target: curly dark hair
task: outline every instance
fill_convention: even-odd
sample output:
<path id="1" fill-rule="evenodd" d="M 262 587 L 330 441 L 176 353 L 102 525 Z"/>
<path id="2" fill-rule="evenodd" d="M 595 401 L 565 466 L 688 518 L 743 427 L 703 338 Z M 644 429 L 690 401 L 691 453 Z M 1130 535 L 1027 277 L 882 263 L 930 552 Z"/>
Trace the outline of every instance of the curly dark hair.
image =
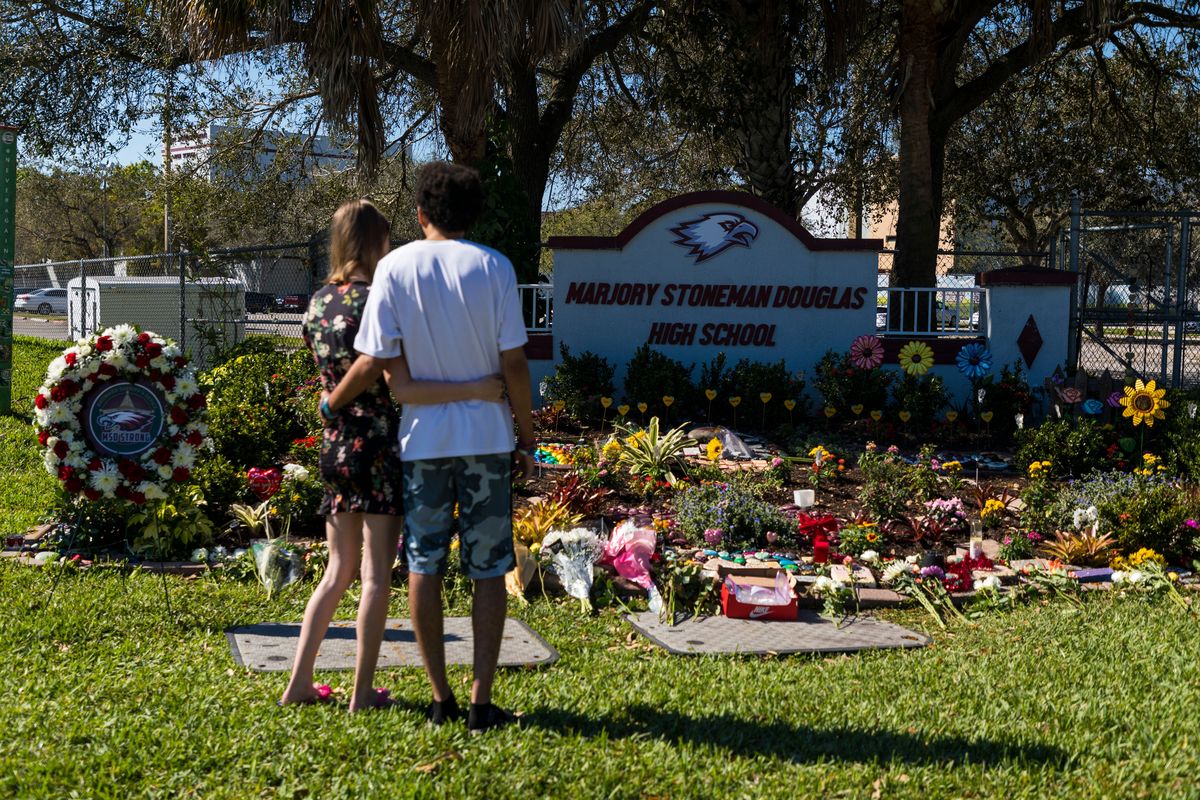
<path id="1" fill-rule="evenodd" d="M 466 231 L 476 220 L 482 211 L 483 197 L 481 179 L 477 169 L 441 161 L 435 161 L 425 166 L 420 172 L 416 187 L 416 204 L 435 227 L 445 233 Z"/>

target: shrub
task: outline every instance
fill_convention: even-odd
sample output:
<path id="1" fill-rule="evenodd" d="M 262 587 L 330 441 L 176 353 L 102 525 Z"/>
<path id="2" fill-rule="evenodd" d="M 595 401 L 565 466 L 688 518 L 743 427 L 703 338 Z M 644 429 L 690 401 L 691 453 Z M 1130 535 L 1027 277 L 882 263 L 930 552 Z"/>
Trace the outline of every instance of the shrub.
<path id="1" fill-rule="evenodd" d="M 554 373 L 546 378 L 541 389 L 543 400 L 548 402 L 561 401 L 570 415 L 580 420 L 601 418 L 602 407 L 598 399 L 612 396 L 614 368 L 607 360 L 589 351 L 585 351 L 576 356 L 572 355 L 564 343 L 560 348 L 561 361 L 556 367 Z"/>
<path id="2" fill-rule="evenodd" d="M 1172 472 L 1193 481 L 1200 480 L 1200 414 L 1195 413 L 1200 406 L 1200 397 L 1196 390 L 1183 391 L 1169 390 L 1166 397 L 1170 403 L 1166 420 L 1155 427 L 1152 432 L 1162 437 L 1164 459 Z"/>
<path id="3" fill-rule="evenodd" d="M 992 412 L 993 416 L 988 425 L 994 435 L 1006 440 L 1016 431 L 1015 414 L 1020 413 L 1027 416 L 1031 413 L 1034 393 L 1027 380 L 1020 361 L 1016 359 L 1011 366 L 1007 365 L 1002 366 L 999 376 L 989 375 L 976 382 L 976 390 L 983 390 L 983 400 L 978 407 L 979 412 Z"/>
<path id="4" fill-rule="evenodd" d="M 748 481 L 736 480 L 731 483 L 717 483 L 689 486 L 674 499 L 675 523 L 689 539 L 698 543 L 705 542 L 705 530 L 721 530 L 719 549 L 738 550 L 753 547 L 774 547 L 776 543 L 768 541 L 767 533 L 773 533 L 778 537 L 776 541 L 792 541 L 796 524 L 774 505 L 759 498 L 753 490 L 746 485 Z"/>
<path id="5" fill-rule="evenodd" d="M 859 494 L 860 501 L 871 517 L 880 523 L 901 518 L 907 510 L 910 493 L 905 484 L 906 466 L 895 453 L 869 450 L 859 457 L 859 467 L 863 480 L 863 485 Z"/>
<path id="6" fill-rule="evenodd" d="M 1003 537 L 1000 544 L 999 553 L 1000 558 L 1007 561 L 1019 560 L 1032 558 L 1037 547 L 1041 545 L 1044 540 L 1040 533 L 1033 531 L 1027 532 L 1017 532 Z"/>
<path id="7" fill-rule="evenodd" d="M 893 403 L 897 411 L 907 411 L 911 416 L 906 425 L 913 430 L 927 429 L 932 425 L 940 410 L 947 404 L 948 398 L 941 376 L 927 374 L 919 377 L 905 373 L 892 387 L 892 395 Z"/>
<path id="8" fill-rule="evenodd" d="M 1097 473 L 1064 487 L 1050 512 L 1058 528 L 1070 528 L 1075 509 L 1095 506 L 1099 513 L 1101 529 L 1112 533 L 1121 551 L 1131 552 L 1148 547 L 1173 558 L 1181 555 L 1191 547 L 1192 529 L 1184 523 L 1192 514 L 1191 501 L 1188 493 L 1178 482 L 1159 474 L 1150 475 L 1109 473 Z"/>
<path id="9" fill-rule="evenodd" d="M 204 499 L 198 488 L 181 486 L 169 494 L 168 498 L 145 505 L 129 516 L 129 530 L 134 537 L 130 547 L 137 554 L 162 559 L 186 555 L 191 549 L 207 545 L 211 541 L 215 527 L 203 510 Z"/>
<path id="10" fill-rule="evenodd" d="M 296 357 L 288 354 L 273 353 L 244 355 L 205 373 L 202 378 L 208 389 L 210 434 L 217 452 L 239 468 L 276 463 L 288 449 L 294 439 L 306 435 L 305 417 L 294 401 L 301 366 Z"/>
<path id="11" fill-rule="evenodd" d="M 244 470 L 235 465 L 222 455 L 217 453 L 198 459 L 192 474 L 193 483 L 199 488 L 205 501 L 204 509 L 209 518 L 218 524 L 223 524 L 227 520 L 232 504 L 247 502 L 251 498 L 248 488 Z"/>
<path id="12" fill-rule="evenodd" d="M 1094 470 L 1101 462 L 1105 453 L 1104 435 L 1098 423 L 1090 419 L 1068 420 L 1048 420 L 1038 426 L 1018 431 L 1016 438 L 1017 443 L 1016 466 L 1024 472 L 1034 462 L 1051 461 L 1056 474 L 1084 475 Z"/>
<path id="13" fill-rule="evenodd" d="M 59 501 L 51 517 L 60 521 L 59 533 L 63 542 L 71 541 L 72 547 L 94 551 L 111 548 L 125 543 L 131 506 L 125 500 L 103 498 L 78 504 L 71 502 L 73 496 L 58 492 Z"/>
<path id="14" fill-rule="evenodd" d="M 762 422 L 765 409 L 768 426 L 795 416 L 808 415 L 808 399 L 804 394 L 804 382 L 789 371 L 784 360 L 772 363 L 742 359 L 730 369 L 725 369 L 725 353 L 717 353 L 715 359 L 700 367 L 700 381 L 696 388 L 701 390 L 712 389 L 720 396 L 715 406 L 720 415 L 732 415 L 728 397 L 743 397 L 743 402 L 739 416 L 745 428 Z M 771 396 L 766 409 L 761 408 L 760 396 L 767 392 Z M 788 398 L 797 403 L 789 415 L 783 404 Z"/>
<path id="15" fill-rule="evenodd" d="M 852 523 L 841 529 L 838 535 L 838 553 L 845 555 L 858 556 L 868 550 L 879 550 L 884 544 L 884 538 L 878 526 L 874 524 L 864 524 Z"/>
<path id="16" fill-rule="evenodd" d="M 896 371 L 877 368 L 866 370 L 854 367 L 848 353 L 828 350 L 816 365 L 814 384 L 821 395 L 825 404 L 845 413 L 853 406 L 861 404 L 866 412 L 885 409 L 889 389 L 896 375 Z"/>
<path id="17" fill-rule="evenodd" d="M 686 367 L 680 362 L 670 358 L 653 349 L 646 343 L 636 350 L 626 367 L 624 386 L 626 402 L 632 406 L 640 402 L 645 402 L 652 408 L 662 407 L 661 397 L 668 395 L 675 398 L 675 410 L 680 414 L 687 414 L 696 408 L 696 391 L 691 378 L 692 367 Z"/>

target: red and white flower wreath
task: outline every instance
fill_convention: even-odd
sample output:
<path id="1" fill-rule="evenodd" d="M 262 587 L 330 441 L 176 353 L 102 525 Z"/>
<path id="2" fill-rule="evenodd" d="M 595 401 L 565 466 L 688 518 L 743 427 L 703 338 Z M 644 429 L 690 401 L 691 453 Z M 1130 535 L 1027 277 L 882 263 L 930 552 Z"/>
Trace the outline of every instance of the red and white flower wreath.
<path id="1" fill-rule="evenodd" d="M 35 398 L 35 426 L 47 470 L 58 479 L 68 493 L 85 496 L 88 500 L 117 497 L 136 504 L 166 497 L 165 487 L 189 480 L 199 450 L 209 446 L 205 396 L 201 391 L 194 371 L 176 344 L 148 332 L 139 332 L 131 325 L 120 325 L 79 341 L 49 365 L 46 380 Z M 116 378 L 147 381 L 160 391 L 166 402 L 163 432 L 156 443 L 140 455 L 130 458 L 102 457 L 91 448 L 80 425 L 85 396 L 94 388 Z"/>

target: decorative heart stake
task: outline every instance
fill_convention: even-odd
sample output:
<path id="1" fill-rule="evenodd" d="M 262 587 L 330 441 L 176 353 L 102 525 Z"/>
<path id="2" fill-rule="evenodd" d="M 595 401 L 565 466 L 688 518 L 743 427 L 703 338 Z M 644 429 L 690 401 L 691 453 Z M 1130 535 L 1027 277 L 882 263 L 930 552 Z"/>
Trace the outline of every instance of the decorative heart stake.
<path id="1" fill-rule="evenodd" d="M 761 402 L 765 404 L 769 403 L 774 395 L 768 392 L 762 392 L 759 396 Z"/>
<path id="2" fill-rule="evenodd" d="M 823 408 L 824 414 L 827 418 L 831 418 L 837 413 L 837 409 L 832 406 L 827 406 Z"/>
<path id="3" fill-rule="evenodd" d="M 613 400 L 611 397 L 600 397 L 600 403 L 603 409 L 602 413 L 601 430 L 603 430 L 606 420 L 607 410 L 612 406 Z"/>
<path id="4" fill-rule="evenodd" d="M 861 414 L 865 407 L 861 404 L 852 405 L 850 410 L 857 416 Z"/>
<path id="5" fill-rule="evenodd" d="M 704 393 L 706 397 L 710 402 L 715 399 L 717 395 L 717 391 L 713 389 L 706 389 Z"/>
<path id="6" fill-rule="evenodd" d="M 661 399 L 664 406 L 668 408 L 674 403 L 675 399 L 672 395 L 664 395 Z"/>
<path id="7" fill-rule="evenodd" d="M 630 406 L 627 404 L 623 404 L 617 407 L 618 412 L 621 417 L 625 417 L 630 410 Z"/>
<path id="8" fill-rule="evenodd" d="M 565 408 L 565 401 L 558 400 L 553 403 L 553 410 L 557 413 L 561 413 Z"/>
<path id="9" fill-rule="evenodd" d="M 788 399 L 782 402 L 786 410 L 792 412 L 796 406 L 796 401 L 793 399 Z"/>
<path id="10" fill-rule="evenodd" d="M 871 410 L 870 415 L 873 421 L 878 422 L 882 419 L 882 410 Z"/>
<path id="11" fill-rule="evenodd" d="M 740 405 L 742 398 L 739 396 L 729 397 L 729 404 L 734 408 Z"/>
<path id="12" fill-rule="evenodd" d="M 613 398 L 609 397 L 600 397 L 600 403 L 605 410 L 611 407 L 613 403 Z"/>
<path id="13" fill-rule="evenodd" d="M 644 414 L 648 408 L 647 404 L 643 402 L 637 403 L 637 407 L 640 413 Z"/>
<path id="14" fill-rule="evenodd" d="M 980 418 L 986 423 L 990 423 L 994 416 L 994 412 L 990 411 L 980 413 Z"/>
<path id="15" fill-rule="evenodd" d="M 946 419 L 949 423 L 954 423 L 958 417 L 958 413 L 952 410 L 945 413 Z"/>
<path id="16" fill-rule="evenodd" d="M 255 467 L 248 470 L 246 474 L 249 487 L 254 494 L 262 501 L 269 499 L 277 493 L 282 483 L 282 472 L 276 468 L 261 468 Z"/>
<path id="17" fill-rule="evenodd" d="M 908 410 L 903 410 L 898 413 L 899 418 L 902 422 L 907 423 L 911 418 L 911 414 Z"/>

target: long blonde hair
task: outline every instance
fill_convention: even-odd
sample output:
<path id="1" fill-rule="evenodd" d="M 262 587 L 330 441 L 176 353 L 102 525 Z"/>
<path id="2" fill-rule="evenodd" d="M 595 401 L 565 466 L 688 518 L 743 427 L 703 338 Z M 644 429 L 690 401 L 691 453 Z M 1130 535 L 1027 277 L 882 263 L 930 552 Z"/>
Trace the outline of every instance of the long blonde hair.
<path id="1" fill-rule="evenodd" d="M 360 199 L 345 203 L 333 215 L 330 230 L 330 268 L 326 283 L 331 284 L 344 284 L 355 271 L 364 271 L 369 276 L 373 276 L 377 262 L 387 253 L 387 238 L 390 233 L 390 224 L 378 209 L 368 200 Z"/>

